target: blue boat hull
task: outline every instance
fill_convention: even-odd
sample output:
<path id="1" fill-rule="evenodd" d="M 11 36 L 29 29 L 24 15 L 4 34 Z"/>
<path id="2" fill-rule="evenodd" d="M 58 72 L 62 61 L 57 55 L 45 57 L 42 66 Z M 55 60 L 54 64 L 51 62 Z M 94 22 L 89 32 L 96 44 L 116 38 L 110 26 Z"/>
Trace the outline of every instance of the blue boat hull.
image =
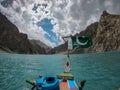
<path id="1" fill-rule="evenodd" d="M 37 87 L 36 85 L 36 90 L 60 90 L 59 87 L 59 79 L 58 79 L 54 77 L 42 77 L 36 80 Z"/>

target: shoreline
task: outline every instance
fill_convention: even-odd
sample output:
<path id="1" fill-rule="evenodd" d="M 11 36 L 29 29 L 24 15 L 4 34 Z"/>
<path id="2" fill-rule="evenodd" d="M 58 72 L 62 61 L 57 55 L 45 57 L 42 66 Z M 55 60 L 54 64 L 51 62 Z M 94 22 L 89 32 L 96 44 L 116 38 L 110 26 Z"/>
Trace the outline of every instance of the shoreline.
<path id="1" fill-rule="evenodd" d="M 62 52 L 53 54 L 34 54 L 36 53 L 32 54 L 24 53 L 25 54 L 20 53 L 12 52 L 5 51 L 0 49 L 0 54 L 14 54 L 27 55 L 67 55 L 67 51 Z M 120 52 L 120 50 L 112 50 L 110 51 L 98 52 L 94 52 L 82 53 L 70 53 L 71 55 L 76 54 L 88 54 L 101 53 L 105 53 L 116 52 Z"/>
<path id="2" fill-rule="evenodd" d="M 10 53 L 4 50 L 0 49 L 0 53 Z"/>

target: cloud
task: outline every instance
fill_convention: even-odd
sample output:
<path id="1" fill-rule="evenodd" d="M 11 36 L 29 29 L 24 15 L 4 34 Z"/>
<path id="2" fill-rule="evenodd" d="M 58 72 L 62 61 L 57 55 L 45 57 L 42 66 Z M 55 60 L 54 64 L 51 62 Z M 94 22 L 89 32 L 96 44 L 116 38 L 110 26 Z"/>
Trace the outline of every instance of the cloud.
<path id="1" fill-rule="evenodd" d="M 99 20 L 100 16 L 104 10 L 107 10 L 109 13 L 120 14 L 120 5 L 119 0 L 0 0 L 0 12 L 1 12 L 8 17 L 8 19 L 12 22 L 18 27 L 20 32 L 26 33 L 28 35 L 29 39 L 35 39 L 40 40 L 46 44 L 53 47 L 62 43 L 63 43 L 62 36 L 73 35 L 83 30 L 90 24 L 94 22 Z M 52 28 L 49 29 L 51 30 L 47 30 L 37 23 L 41 22 L 45 24 L 47 23 L 46 21 L 42 22 L 42 20 L 46 19 L 46 18 L 51 21 L 48 23 L 51 24 Z"/>
<path id="2" fill-rule="evenodd" d="M 43 42 L 47 45 L 52 46 L 50 47 L 55 47 L 56 45 L 56 44 L 48 40 L 45 36 L 45 35 L 49 35 L 49 33 L 47 33 L 47 32 L 42 29 L 44 28 L 39 27 L 37 24 L 37 22 L 41 21 L 42 19 L 46 17 L 49 18 L 50 18 L 45 12 L 44 14 L 45 8 L 47 11 L 48 7 L 47 9 L 47 4 L 42 3 L 40 8 L 38 4 L 40 2 L 37 0 L 33 1 L 35 0 L 27 0 L 29 1 L 25 0 L 24 1 L 22 0 L 17 0 L 15 1 L 11 0 L 11 2 L 6 1 L 8 0 L 4 0 L 0 2 L 1 3 L 0 6 L 0 10 L 3 14 L 7 16 L 9 20 L 17 26 L 20 32 L 25 33 L 28 35 L 29 39 L 35 39 L 39 40 Z M 35 13 L 33 9 L 32 11 L 32 9 L 34 6 L 36 2 L 38 6 L 36 9 L 38 13 Z M 7 5 L 7 6 L 3 4 L 2 4 L 3 2 L 8 4 Z"/>
<path id="3" fill-rule="evenodd" d="M 104 10 L 106 10 L 111 13 L 116 13 L 120 14 L 120 4 L 118 4 L 118 1 L 120 0 L 114 0 L 116 1 L 112 0 L 61 0 L 56 2 L 55 0 L 51 0 L 52 4 L 51 10 L 49 11 L 51 11 L 53 16 L 56 20 L 57 23 L 59 24 L 57 28 L 59 29 L 59 33 L 57 30 L 55 30 L 58 35 L 63 36 L 77 33 L 83 30 L 90 24 L 99 20 L 100 16 Z M 117 9 L 116 11 L 113 9 Z"/>

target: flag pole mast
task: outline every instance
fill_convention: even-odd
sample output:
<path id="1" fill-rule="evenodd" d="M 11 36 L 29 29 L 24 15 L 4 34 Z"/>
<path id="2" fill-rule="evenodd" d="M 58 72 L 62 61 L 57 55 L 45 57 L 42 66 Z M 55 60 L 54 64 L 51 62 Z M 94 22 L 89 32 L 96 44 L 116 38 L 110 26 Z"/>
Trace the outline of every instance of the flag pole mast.
<path id="1" fill-rule="evenodd" d="M 69 50 L 67 50 L 68 52 L 67 53 L 67 57 L 65 65 L 65 69 L 64 72 L 69 73 L 70 71 L 70 59 L 69 54 Z"/>
<path id="2" fill-rule="evenodd" d="M 69 49 L 66 51 L 68 51 L 67 56 L 69 59 Z"/>
<path id="3" fill-rule="evenodd" d="M 67 58 L 65 66 L 65 72 L 68 73 L 70 72 L 70 58 L 69 53 L 69 49 L 67 49 Z M 66 41 L 65 38 L 68 38 L 73 37 L 71 35 L 69 36 L 63 37 L 63 40 Z M 68 43 L 68 40 L 67 41 Z"/>

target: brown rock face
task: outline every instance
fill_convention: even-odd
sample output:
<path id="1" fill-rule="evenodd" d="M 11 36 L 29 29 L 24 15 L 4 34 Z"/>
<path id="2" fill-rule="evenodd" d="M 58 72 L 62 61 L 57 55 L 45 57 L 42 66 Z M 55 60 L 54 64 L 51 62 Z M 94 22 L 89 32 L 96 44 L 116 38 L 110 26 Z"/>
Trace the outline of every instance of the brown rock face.
<path id="1" fill-rule="evenodd" d="M 120 15 L 114 15 L 110 14 L 105 11 L 104 11 L 102 15 L 101 16 L 98 26 L 97 31 L 94 41 L 93 47 L 93 51 L 99 52 L 104 51 L 119 50 L 120 50 Z"/>
<path id="2" fill-rule="evenodd" d="M 34 44 L 34 47 L 33 44 L 30 43 L 26 34 L 20 33 L 15 25 L 10 22 L 5 16 L 0 13 L 0 46 L 3 50 L 4 47 L 4 50 L 11 51 L 17 53 L 21 53 L 25 54 L 28 53 L 26 54 L 39 53 L 45 53 L 45 50 L 39 46 Z"/>

